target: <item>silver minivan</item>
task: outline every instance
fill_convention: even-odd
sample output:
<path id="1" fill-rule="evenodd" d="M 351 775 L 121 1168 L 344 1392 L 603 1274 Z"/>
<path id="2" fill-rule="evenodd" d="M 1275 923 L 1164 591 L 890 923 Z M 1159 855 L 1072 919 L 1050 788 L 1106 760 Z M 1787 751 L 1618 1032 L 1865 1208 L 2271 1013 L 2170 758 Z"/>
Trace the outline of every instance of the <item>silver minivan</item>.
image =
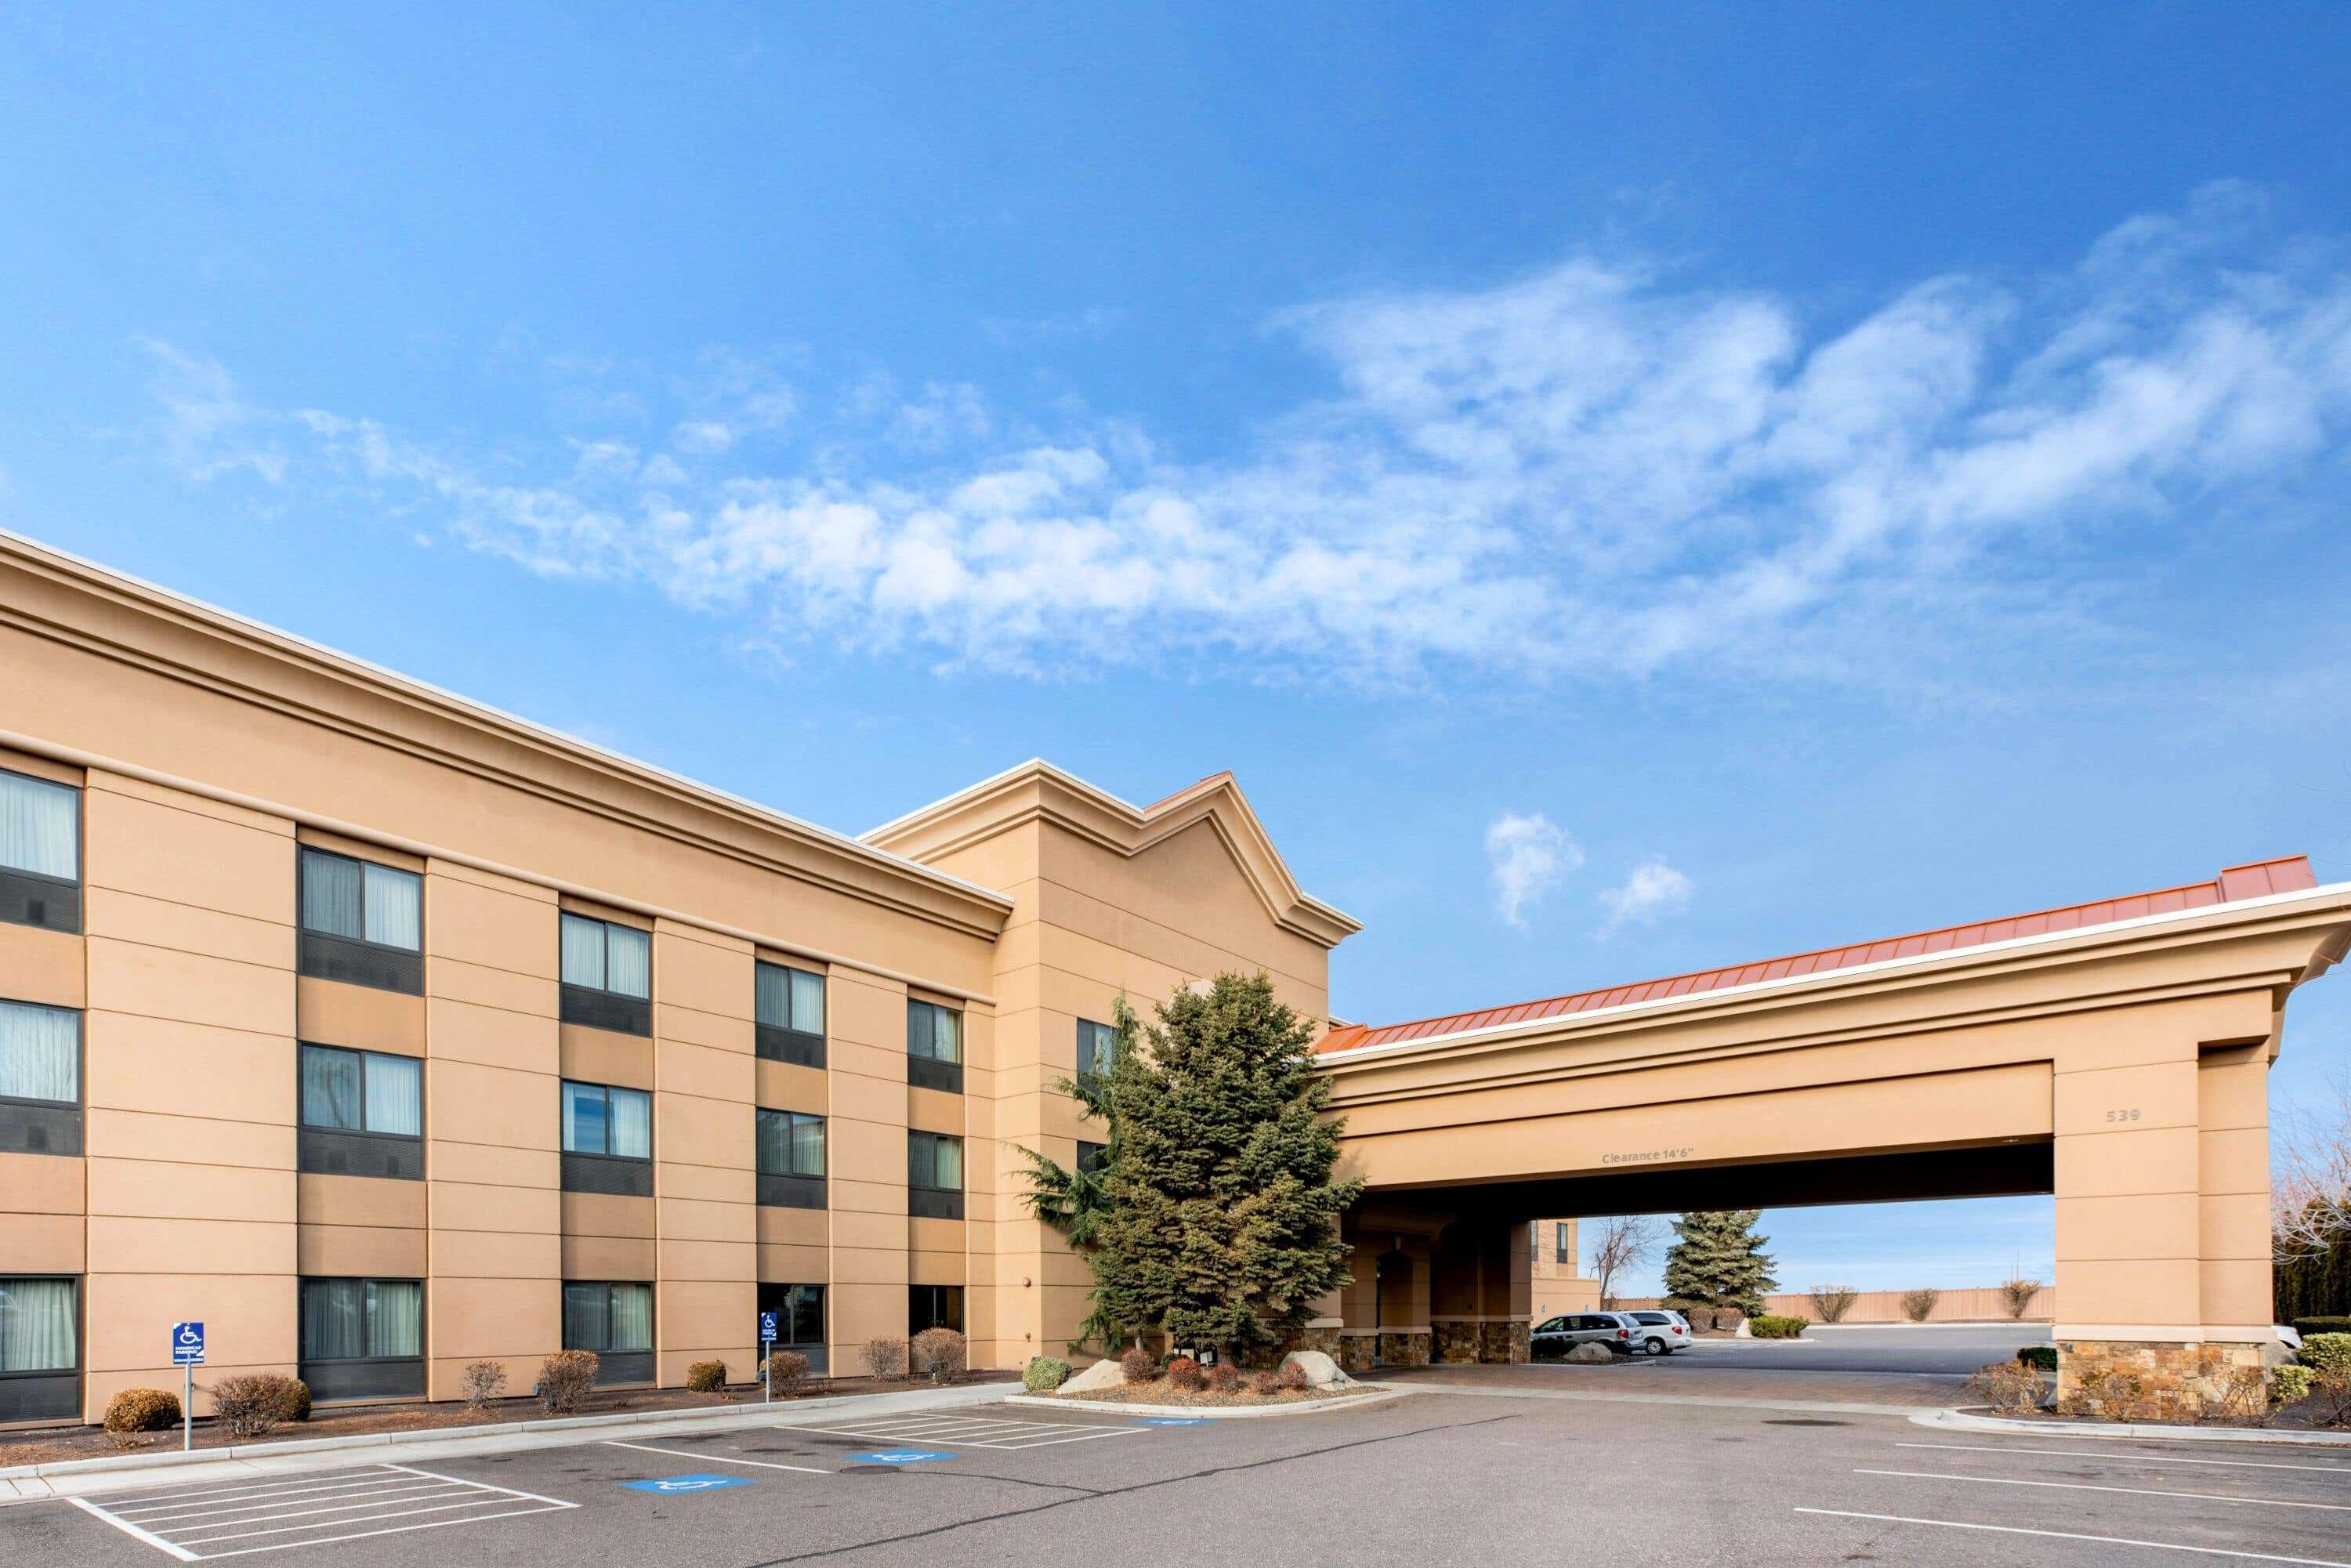
<path id="1" fill-rule="evenodd" d="M 1635 1346 L 1636 1326 L 1629 1314 L 1612 1312 L 1590 1312 L 1560 1315 L 1544 1321 L 1530 1333 L 1531 1354 L 1537 1358 L 1562 1356 L 1578 1343 L 1597 1343 L 1614 1353 L 1630 1355 Z"/>

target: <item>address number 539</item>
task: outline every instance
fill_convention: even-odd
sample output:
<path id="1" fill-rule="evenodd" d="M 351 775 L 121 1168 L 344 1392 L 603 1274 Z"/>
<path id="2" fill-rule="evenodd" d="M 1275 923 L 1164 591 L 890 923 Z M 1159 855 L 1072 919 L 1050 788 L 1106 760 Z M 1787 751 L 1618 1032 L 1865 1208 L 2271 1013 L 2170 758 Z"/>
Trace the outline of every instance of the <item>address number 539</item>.
<path id="1" fill-rule="evenodd" d="M 2142 1112 L 2137 1107 L 2127 1109 L 2108 1109 L 2105 1114 L 2105 1121 L 2109 1124 L 2128 1123 L 2137 1122 L 2141 1119 Z"/>

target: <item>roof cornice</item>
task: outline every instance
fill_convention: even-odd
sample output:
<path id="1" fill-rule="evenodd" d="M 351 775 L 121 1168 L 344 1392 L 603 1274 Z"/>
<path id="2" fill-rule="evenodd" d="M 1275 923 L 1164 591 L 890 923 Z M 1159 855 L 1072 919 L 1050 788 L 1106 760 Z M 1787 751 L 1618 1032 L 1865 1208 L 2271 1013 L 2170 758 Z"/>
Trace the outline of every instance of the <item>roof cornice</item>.
<path id="1" fill-rule="evenodd" d="M 1010 897 L 831 830 L 1 528 L 0 621 L 47 638 L 278 711 L 513 788 L 946 925 L 993 937 L 1013 907 Z"/>
<path id="2" fill-rule="evenodd" d="M 1360 922 L 1302 891 L 1229 772 L 1217 774 L 1147 806 L 1137 807 L 1040 758 L 1033 758 L 861 835 L 863 841 L 922 861 L 945 855 L 1029 822 L 1044 821 L 1125 858 L 1138 854 L 1205 821 L 1217 835 L 1279 927 L 1330 949 L 1362 928 Z"/>

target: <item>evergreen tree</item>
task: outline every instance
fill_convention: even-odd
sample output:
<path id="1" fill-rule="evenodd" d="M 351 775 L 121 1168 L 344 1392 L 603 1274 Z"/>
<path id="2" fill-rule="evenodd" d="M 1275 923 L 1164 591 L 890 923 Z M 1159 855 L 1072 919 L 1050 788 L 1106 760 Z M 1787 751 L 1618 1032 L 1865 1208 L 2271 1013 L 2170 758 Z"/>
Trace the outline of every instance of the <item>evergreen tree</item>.
<path id="1" fill-rule="evenodd" d="M 1665 1265 L 1666 1306 L 1678 1309 L 1736 1307 L 1750 1318 L 1763 1313 L 1763 1296 L 1780 1283 L 1771 1273 L 1772 1260 L 1761 1249 L 1768 1239 L 1753 1232 L 1761 1209 L 1686 1213 L 1673 1222 L 1677 1239 L 1668 1249 Z"/>
<path id="2" fill-rule="evenodd" d="M 1142 1029 L 1122 1006 L 1118 1052 L 1102 1103 L 1111 1141 L 1094 1185 L 1029 1150 L 1032 1211 L 1065 1228 L 1085 1252 L 1096 1281 L 1093 1323 L 1111 1326 L 1122 1337 L 1157 1328 L 1180 1345 L 1213 1346 L 1228 1354 L 1279 1343 L 1308 1319 L 1316 1300 L 1348 1279 L 1336 1218 L 1361 1194 L 1360 1181 L 1333 1181 L 1339 1127 L 1322 1116 L 1330 1087 L 1308 1069 L 1312 1027 L 1275 999 L 1269 978 L 1225 974 L 1204 993 L 1187 989 L 1156 1009 L 1157 1023 Z"/>

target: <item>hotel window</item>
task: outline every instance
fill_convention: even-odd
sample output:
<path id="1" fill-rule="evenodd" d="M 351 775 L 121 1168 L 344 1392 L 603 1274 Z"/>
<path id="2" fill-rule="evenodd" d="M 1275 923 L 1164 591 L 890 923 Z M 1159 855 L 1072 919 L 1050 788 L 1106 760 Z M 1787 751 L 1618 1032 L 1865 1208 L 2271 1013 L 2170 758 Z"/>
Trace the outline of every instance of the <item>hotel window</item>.
<path id="1" fill-rule="evenodd" d="M 298 1168 L 303 1172 L 415 1180 L 423 1177 L 422 1103 L 423 1061 L 413 1057 L 306 1044 L 300 1045 Z"/>
<path id="2" fill-rule="evenodd" d="M 963 1288 L 958 1286 L 917 1286 L 910 1287 L 908 1329 L 910 1337 L 933 1327 L 942 1327 L 959 1333 L 963 1332 Z"/>
<path id="3" fill-rule="evenodd" d="M 653 1379 L 653 1291 L 650 1283 L 600 1281 L 566 1281 L 562 1291 L 563 1349 L 590 1351 L 600 1356 L 597 1385 L 651 1383 Z"/>
<path id="4" fill-rule="evenodd" d="M 72 1277 L 0 1276 L 0 1422 L 78 1419 L 81 1411 L 78 1345 L 78 1280 Z"/>
<path id="5" fill-rule="evenodd" d="M 909 1166 L 909 1215 L 917 1218 L 960 1219 L 964 1218 L 962 1138 L 923 1132 L 908 1133 Z"/>
<path id="6" fill-rule="evenodd" d="M 755 966 L 756 1053 L 761 1058 L 813 1067 L 825 1066 L 825 980 L 816 973 L 761 961 Z"/>
<path id="7" fill-rule="evenodd" d="M 322 1400 L 392 1397 L 419 1398 L 424 1395 L 423 1288 L 419 1281 L 308 1277 L 300 1281 L 300 1378 Z"/>
<path id="8" fill-rule="evenodd" d="M 561 1118 L 561 1186 L 564 1190 L 618 1196 L 653 1197 L 651 1094 L 638 1090 L 564 1081 L 559 1085 Z"/>
<path id="9" fill-rule="evenodd" d="M 757 1310 L 777 1313 L 778 1336 L 773 1348 L 798 1353 L 808 1359 L 811 1374 L 827 1375 L 829 1363 L 824 1323 L 825 1286 L 761 1282 L 758 1288 Z"/>
<path id="10" fill-rule="evenodd" d="M 1554 1262 L 1561 1264 L 1573 1263 L 1572 1236 L 1572 1226 L 1567 1222 L 1555 1222 L 1554 1250 Z"/>
<path id="11" fill-rule="evenodd" d="M 77 1155 L 84 1153 L 80 1096 L 81 1014 L 74 1010 L 13 1001 L 0 1001 L 0 1152 Z"/>
<path id="12" fill-rule="evenodd" d="M 650 979 L 650 934 L 642 929 L 565 912 L 560 915 L 561 1021 L 642 1036 L 651 1035 Z"/>
<path id="13" fill-rule="evenodd" d="M 0 769 L 0 921 L 77 933 L 81 929 L 80 790 L 73 787 Z"/>
<path id="14" fill-rule="evenodd" d="M 1098 1088 L 1106 1088 L 1114 1066 L 1116 1035 L 1113 1027 L 1081 1019 L 1076 1025 L 1076 1058 L 1078 1076 L 1082 1082 Z"/>
<path id="15" fill-rule="evenodd" d="M 1076 1168 L 1081 1173 L 1092 1175 L 1100 1172 L 1107 1157 L 1107 1144 L 1080 1140 L 1076 1146 L 1077 1155 Z"/>
<path id="16" fill-rule="evenodd" d="M 823 1116 L 758 1107 L 756 1130 L 758 1205 L 820 1209 L 826 1207 L 826 1129 Z"/>
<path id="17" fill-rule="evenodd" d="M 301 926 L 298 962 L 301 975 L 416 995 L 423 994 L 422 920 L 422 878 L 413 873 L 305 846 L 299 853 L 298 895 Z"/>
<path id="18" fill-rule="evenodd" d="M 908 1076 L 910 1084 L 959 1093 L 963 1091 L 962 1013 L 927 1002 L 910 1000 L 908 1004 Z"/>

